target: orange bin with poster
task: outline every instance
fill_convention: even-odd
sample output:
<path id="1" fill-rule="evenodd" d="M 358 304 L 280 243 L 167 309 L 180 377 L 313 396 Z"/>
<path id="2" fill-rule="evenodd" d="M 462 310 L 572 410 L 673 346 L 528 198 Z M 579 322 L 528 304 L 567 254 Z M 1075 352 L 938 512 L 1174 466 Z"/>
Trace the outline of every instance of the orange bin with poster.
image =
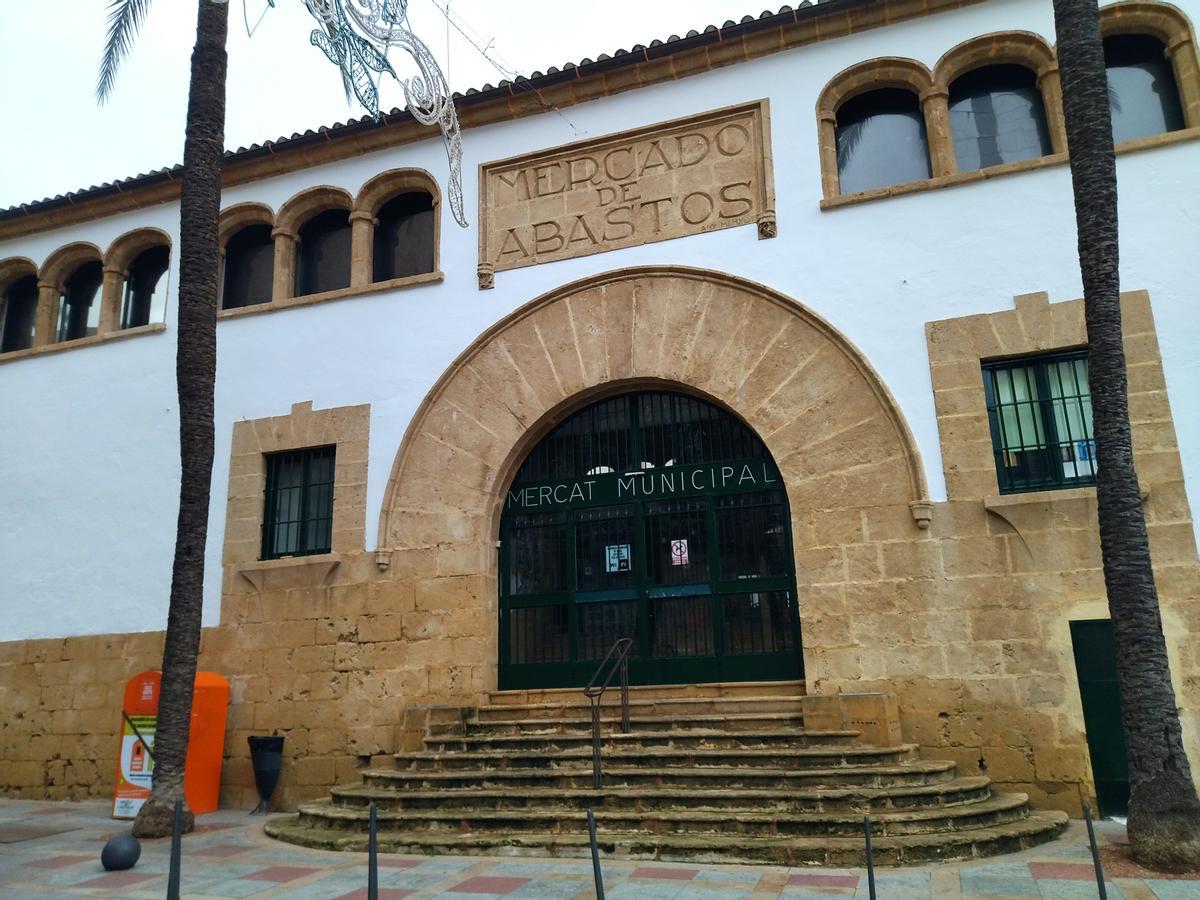
<path id="1" fill-rule="evenodd" d="M 125 686 L 112 814 L 113 818 L 134 818 L 150 793 L 154 767 L 154 743 L 161 683 L 161 671 L 146 671 L 132 677 Z M 189 808 L 197 814 L 215 811 L 218 807 L 221 771 L 230 686 L 225 678 L 213 672 L 196 672 L 188 751 L 185 764 L 184 788 Z"/>

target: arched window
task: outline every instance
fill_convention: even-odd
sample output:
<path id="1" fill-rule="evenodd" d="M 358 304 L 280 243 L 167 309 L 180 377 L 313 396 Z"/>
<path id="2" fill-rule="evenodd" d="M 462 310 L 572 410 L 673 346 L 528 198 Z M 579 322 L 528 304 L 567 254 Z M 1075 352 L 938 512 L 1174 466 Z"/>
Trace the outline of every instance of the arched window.
<path id="1" fill-rule="evenodd" d="M 36 275 L 29 275 L 13 281 L 3 292 L 0 314 L 0 352 L 8 352 L 32 347 L 39 294 Z"/>
<path id="2" fill-rule="evenodd" d="M 221 299 L 221 309 L 232 309 L 271 301 L 274 269 L 274 246 L 270 224 L 252 224 L 242 228 L 232 235 L 226 244 Z"/>
<path id="3" fill-rule="evenodd" d="M 407 192 L 394 197 L 383 205 L 378 212 L 374 235 L 373 278 L 374 282 L 432 272 L 434 268 L 435 239 L 433 197 L 425 192 Z"/>
<path id="4" fill-rule="evenodd" d="M 169 248 L 163 244 L 142 251 L 131 263 L 126 281 L 120 319 L 120 329 L 126 329 L 164 321 L 165 315 L 167 285 L 164 277 L 169 265 Z"/>
<path id="5" fill-rule="evenodd" d="M 851 98 L 837 110 L 836 136 L 839 185 L 842 193 L 852 193 L 890 185 L 926 179 L 932 175 L 923 113 L 917 96 L 909 90 L 887 88 L 871 91 Z"/>
<path id="6" fill-rule="evenodd" d="M 79 265 L 65 281 L 61 297 L 56 335 L 56 342 L 68 341 L 94 335 L 98 332 L 100 313 L 100 291 L 103 279 L 102 265 L 98 260 Z"/>
<path id="7" fill-rule="evenodd" d="M 1132 34 L 1119 34 L 1104 38 L 1104 49 L 1114 141 L 1121 141 L 1178 130 L 1184 127 L 1183 112 L 1172 66 L 1166 57 L 1166 49 L 1162 41 L 1150 35 Z"/>
<path id="8" fill-rule="evenodd" d="M 984 66 L 965 73 L 950 84 L 949 112 L 958 170 L 965 172 L 1042 156 L 1051 152 L 1051 143 L 1042 99 L 1034 72 L 1024 67 L 1010 64 Z"/>
<path id="9" fill-rule="evenodd" d="M 345 288 L 350 285 L 351 242 L 351 228 L 348 209 L 328 209 L 310 218 L 299 230 L 299 243 L 295 276 L 295 296 L 304 296 Z"/>

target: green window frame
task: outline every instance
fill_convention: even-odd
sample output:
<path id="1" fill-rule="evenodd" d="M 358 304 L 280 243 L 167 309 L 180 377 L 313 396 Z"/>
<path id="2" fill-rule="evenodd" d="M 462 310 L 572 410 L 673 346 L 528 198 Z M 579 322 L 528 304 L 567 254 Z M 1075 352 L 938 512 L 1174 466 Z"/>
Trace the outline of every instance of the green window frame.
<path id="1" fill-rule="evenodd" d="M 1097 467 L 1086 351 L 1081 350 L 984 363 L 982 368 L 988 417 L 1000 494 L 1062 489 L 1095 484 Z"/>
<path id="2" fill-rule="evenodd" d="M 335 452 L 336 446 L 326 446 L 266 454 L 267 471 L 262 539 L 262 559 L 266 560 L 331 552 Z"/>

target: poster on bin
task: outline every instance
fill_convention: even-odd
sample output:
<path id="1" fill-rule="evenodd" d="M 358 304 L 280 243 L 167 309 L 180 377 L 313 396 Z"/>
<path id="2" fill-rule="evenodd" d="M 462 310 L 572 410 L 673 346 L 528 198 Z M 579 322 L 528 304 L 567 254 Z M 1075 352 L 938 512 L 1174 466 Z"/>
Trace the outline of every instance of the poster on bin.
<path id="1" fill-rule="evenodd" d="M 157 717 L 153 715 L 131 715 L 124 723 L 118 763 L 118 776 L 114 794 L 112 818 L 134 819 L 151 792 L 154 762 L 152 756 Z"/>

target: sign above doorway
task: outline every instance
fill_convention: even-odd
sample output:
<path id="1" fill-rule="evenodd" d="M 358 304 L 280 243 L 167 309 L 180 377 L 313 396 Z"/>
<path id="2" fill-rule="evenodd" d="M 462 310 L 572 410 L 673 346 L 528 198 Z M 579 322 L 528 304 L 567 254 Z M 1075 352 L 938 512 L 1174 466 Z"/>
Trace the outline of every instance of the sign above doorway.
<path id="1" fill-rule="evenodd" d="M 485 164 L 481 166 L 479 288 L 492 288 L 495 272 L 755 223 L 760 239 L 776 236 L 767 100 L 761 100 L 550 150 Z"/>

